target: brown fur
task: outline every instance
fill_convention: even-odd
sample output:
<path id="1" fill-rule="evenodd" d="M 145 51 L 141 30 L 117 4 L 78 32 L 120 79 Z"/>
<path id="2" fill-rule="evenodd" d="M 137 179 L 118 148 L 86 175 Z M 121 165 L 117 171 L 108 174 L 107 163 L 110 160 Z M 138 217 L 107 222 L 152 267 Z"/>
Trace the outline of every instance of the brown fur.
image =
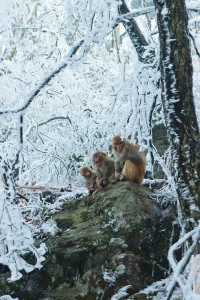
<path id="1" fill-rule="evenodd" d="M 112 141 L 113 151 L 116 158 L 115 165 L 115 174 L 116 178 L 118 178 L 123 179 L 123 178 L 136 183 L 141 184 L 144 178 L 146 170 L 146 158 L 144 152 L 139 152 L 139 150 L 140 146 L 136 144 L 132 144 L 126 141 L 122 140 L 120 136 L 115 136 Z"/>
<path id="2" fill-rule="evenodd" d="M 140 184 L 142 183 L 146 172 L 146 164 L 145 162 L 141 160 L 141 163 L 136 163 L 129 160 L 126 160 L 124 166 L 122 170 L 122 173 L 123 177 L 129 181 Z"/>
<path id="3" fill-rule="evenodd" d="M 114 176 L 115 172 L 114 161 L 108 157 L 106 153 L 102 152 L 95 152 L 92 159 L 95 167 L 96 172 L 98 181 L 98 185 L 101 187 L 105 187 L 108 183 L 110 183 L 114 182 Z"/>
<path id="4" fill-rule="evenodd" d="M 80 175 L 84 177 L 85 181 L 85 185 L 91 195 L 93 193 L 98 189 L 97 176 L 93 170 L 87 167 L 82 167 L 80 170 Z"/>

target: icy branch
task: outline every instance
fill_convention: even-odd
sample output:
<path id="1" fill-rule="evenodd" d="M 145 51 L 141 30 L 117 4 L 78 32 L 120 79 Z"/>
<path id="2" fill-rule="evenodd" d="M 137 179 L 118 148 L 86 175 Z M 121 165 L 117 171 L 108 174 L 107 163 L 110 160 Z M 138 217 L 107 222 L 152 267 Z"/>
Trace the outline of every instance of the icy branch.
<path id="1" fill-rule="evenodd" d="M 0 115 L 7 114 L 11 113 L 14 114 L 24 111 L 26 109 L 27 109 L 34 99 L 49 82 L 57 75 L 69 65 L 70 60 L 77 52 L 82 45 L 84 41 L 82 40 L 81 40 L 71 49 L 67 56 L 66 62 L 64 63 L 59 67 L 45 79 L 43 81 L 35 91 L 33 91 L 31 95 L 25 104 L 20 108 L 12 110 L 12 109 L 10 110 L 0 111 Z"/>
<path id="2" fill-rule="evenodd" d="M 133 19 L 131 18 L 136 17 L 147 14 L 151 12 L 155 11 L 155 10 L 154 6 L 149 6 L 151 7 L 147 7 L 139 9 L 133 9 L 131 12 L 121 15 L 117 18 L 117 22 L 119 22 L 123 19 L 124 20 L 129 19 Z"/>
<path id="3" fill-rule="evenodd" d="M 189 287 L 185 285 L 186 280 L 183 280 L 183 276 L 182 278 L 181 275 L 184 271 L 195 249 L 200 238 L 200 227 L 198 227 L 186 234 L 178 241 L 173 245 L 170 247 L 168 255 L 168 259 L 173 271 L 173 279 L 171 283 L 168 288 L 168 294 L 166 300 L 170 299 L 172 295 L 177 283 L 179 284 L 180 288 L 181 288 L 185 299 L 188 300 L 192 300 L 191 296 L 192 292 L 193 291 L 188 291 Z M 188 249 L 181 260 L 177 263 L 175 256 L 175 252 L 185 243 L 190 239 L 191 237 L 193 240 L 192 244 Z"/>

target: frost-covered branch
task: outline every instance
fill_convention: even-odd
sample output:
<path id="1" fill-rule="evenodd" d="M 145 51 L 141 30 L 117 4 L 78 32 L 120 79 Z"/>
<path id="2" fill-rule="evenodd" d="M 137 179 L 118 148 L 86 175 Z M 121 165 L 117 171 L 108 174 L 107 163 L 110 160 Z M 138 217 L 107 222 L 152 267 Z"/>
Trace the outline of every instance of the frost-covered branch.
<path id="1" fill-rule="evenodd" d="M 51 123 L 52 121 L 61 120 L 67 120 L 71 125 L 72 123 L 72 122 L 70 118 L 71 117 L 66 116 L 68 117 L 60 116 L 55 116 L 57 117 L 53 117 L 45 121 L 38 124 L 38 128 L 39 127 L 49 124 L 47 123 Z"/>
<path id="2" fill-rule="evenodd" d="M 136 17 L 150 13 L 154 11 L 155 11 L 155 10 L 154 6 L 149 6 L 151 7 L 146 7 L 139 9 L 134 9 L 130 12 L 119 16 L 117 19 L 118 22 L 119 20 L 119 23 L 122 19 L 124 20 L 129 19 L 135 17 Z"/>
<path id="3" fill-rule="evenodd" d="M 17 109 L 13 109 L 2 111 L 0 111 L 0 115 L 7 114 L 16 114 L 23 111 L 29 107 L 29 106 L 37 95 L 40 93 L 43 88 L 47 86 L 50 81 L 63 70 L 69 65 L 70 60 L 77 52 L 80 48 L 84 41 L 82 40 L 81 40 L 71 49 L 67 56 L 66 61 L 66 62 L 62 64 L 45 79 L 43 81 L 36 90 L 32 92 L 31 96 L 29 98 L 23 106 Z"/>
<path id="4" fill-rule="evenodd" d="M 6 159 L 1 159 L 1 164 L 2 176 L 5 190 L 1 191 L 0 208 L 0 264 L 7 265 L 10 270 L 12 276 L 7 280 L 11 282 L 20 279 L 22 276 L 21 270 L 22 271 L 30 272 L 36 268 L 40 269 L 43 265 L 41 263 L 45 260 L 44 255 L 46 251 L 44 244 L 41 244 L 40 248 L 35 248 L 31 230 L 28 225 L 24 223 L 20 210 L 16 202 L 16 187 L 14 174 L 13 170 L 13 166 L 10 166 L 10 162 L 5 160 Z M 36 264 L 32 265 L 26 262 L 26 261 L 23 257 L 25 253 L 30 253 L 34 256 L 36 260 Z"/>
<path id="5" fill-rule="evenodd" d="M 138 56 L 138 58 L 141 62 L 146 63 L 150 63 L 154 62 L 155 58 L 155 51 L 154 49 L 150 47 L 149 43 L 148 43 L 134 18 L 132 17 L 133 18 L 127 20 L 122 18 L 122 22 L 125 28 L 128 33 L 131 40 L 133 44 L 136 49 Z M 120 5 L 119 6 L 119 15 L 123 15 L 130 14 L 130 12 L 125 0 L 122 0 Z"/>
<path id="6" fill-rule="evenodd" d="M 192 11 L 195 12 L 199 12 L 200 10 L 200 6 L 199 1 L 193 0 L 186 0 L 187 9 Z"/>
<path id="7" fill-rule="evenodd" d="M 191 32 L 189 34 L 191 39 L 193 43 L 194 48 L 196 52 L 196 53 L 199 57 L 200 59 L 200 52 L 198 48 L 194 37 Z"/>
<path id="8" fill-rule="evenodd" d="M 180 240 L 170 247 L 168 255 L 168 259 L 173 271 L 173 278 L 168 288 L 168 294 L 166 298 L 166 300 L 170 299 L 172 295 L 177 283 L 178 283 L 183 293 L 184 297 L 185 300 L 191 300 L 196 299 L 192 292 L 191 288 L 189 286 L 181 275 L 184 271 L 190 260 L 192 255 L 194 252 L 196 248 L 200 238 L 200 228 L 198 227 L 184 235 Z M 175 252 L 185 243 L 192 238 L 193 241 L 192 244 L 185 253 L 181 260 L 177 263 L 176 257 L 175 256 Z"/>

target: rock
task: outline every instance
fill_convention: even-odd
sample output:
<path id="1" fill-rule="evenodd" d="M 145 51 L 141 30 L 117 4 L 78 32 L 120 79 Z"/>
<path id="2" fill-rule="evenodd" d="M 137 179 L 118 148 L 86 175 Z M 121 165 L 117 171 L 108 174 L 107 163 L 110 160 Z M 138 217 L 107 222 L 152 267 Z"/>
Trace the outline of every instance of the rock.
<path id="1" fill-rule="evenodd" d="M 153 282 L 164 277 L 168 266 L 167 255 L 172 229 L 172 224 L 175 219 L 174 214 L 166 215 L 151 200 L 150 189 L 126 182 L 119 182 L 98 193 L 95 199 L 85 198 L 65 205 L 64 210 L 53 217 L 61 231 L 57 236 L 48 239 L 47 244 L 49 251 L 44 267 L 39 271 L 35 271 L 29 274 L 25 274 L 23 279 L 11 285 L 6 285 L 5 280 L 6 272 L 3 276 L 5 282 L 0 285 L 0 296 L 7 292 L 22 300 L 93 300 L 100 299 L 105 300 L 110 299 L 118 290 L 124 286 L 130 285 L 129 293 L 134 294 Z"/>

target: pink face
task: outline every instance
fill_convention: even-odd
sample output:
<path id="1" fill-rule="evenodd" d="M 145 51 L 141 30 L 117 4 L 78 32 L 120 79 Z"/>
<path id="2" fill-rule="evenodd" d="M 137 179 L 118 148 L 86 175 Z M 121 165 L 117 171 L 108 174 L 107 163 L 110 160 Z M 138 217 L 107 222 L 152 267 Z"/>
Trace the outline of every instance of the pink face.
<path id="1" fill-rule="evenodd" d="M 91 177 L 91 172 L 90 171 L 86 171 L 85 174 L 86 179 L 87 178 Z"/>
<path id="2" fill-rule="evenodd" d="M 124 145 L 123 143 L 118 143 L 120 144 L 115 144 L 114 146 L 114 150 L 119 153 L 121 153 L 123 149 Z"/>
<path id="3" fill-rule="evenodd" d="M 101 167 L 102 163 L 102 159 L 100 155 L 96 156 L 94 159 L 94 163 L 97 167 Z"/>

